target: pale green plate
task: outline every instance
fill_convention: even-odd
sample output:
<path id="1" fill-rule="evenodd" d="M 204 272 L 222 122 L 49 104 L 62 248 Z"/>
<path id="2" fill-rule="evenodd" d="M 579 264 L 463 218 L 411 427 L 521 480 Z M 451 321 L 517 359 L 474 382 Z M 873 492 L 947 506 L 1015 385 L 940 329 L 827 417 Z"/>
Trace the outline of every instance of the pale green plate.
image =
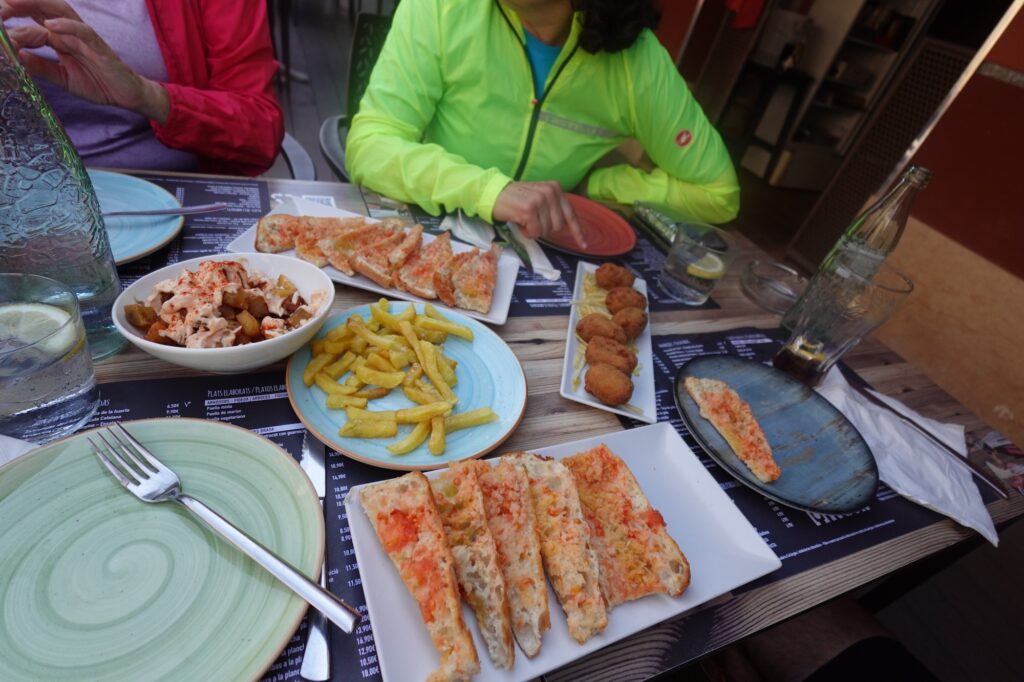
<path id="1" fill-rule="evenodd" d="M 82 433 L 46 446 L 0 468 L 0 680 L 241 680 L 257 678 L 277 657 L 297 627 L 307 605 L 175 503 L 144 504 L 120 486 L 93 456 Z M 323 556 L 324 530 L 320 505 L 310 483 L 293 459 L 273 443 L 236 426 L 193 419 L 158 419 L 125 423 L 127 429 L 177 472 L 184 488 L 311 577 L 318 575 Z"/>

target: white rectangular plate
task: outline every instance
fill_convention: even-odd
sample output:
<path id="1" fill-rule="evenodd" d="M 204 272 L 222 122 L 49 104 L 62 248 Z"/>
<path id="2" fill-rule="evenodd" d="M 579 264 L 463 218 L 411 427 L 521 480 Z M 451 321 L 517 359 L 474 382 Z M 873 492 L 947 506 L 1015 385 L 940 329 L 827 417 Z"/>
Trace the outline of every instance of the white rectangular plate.
<path id="1" fill-rule="evenodd" d="M 656 624 L 683 613 L 779 568 L 782 564 L 670 425 L 662 423 L 540 449 L 535 452 L 560 459 L 604 443 L 628 464 L 651 503 L 663 516 L 669 530 L 691 565 L 691 584 L 684 594 L 676 598 L 658 594 L 612 608 L 606 630 L 581 646 L 569 637 L 565 617 L 549 586 L 551 629 L 544 633 L 541 653 L 529 660 L 517 647 L 514 668 L 501 671 L 492 665 L 470 609 L 463 604 L 463 616 L 472 632 L 481 662 L 480 680 L 527 681 Z M 432 644 L 416 604 L 383 549 L 357 498 L 361 486 L 352 489 L 344 501 L 383 677 L 391 682 L 423 679 L 438 666 L 439 656 Z"/>
<path id="2" fill-rule="evenodd" d="M 516 256 L 503 252 L 499 259 L 497 278 L 491 308 L 487 314 L 456 308 L 452 309 L 473 318 L 496 325 L 502 325 L 506 322 L 520 263 Z M 418 302 L 432 302 L 436 307 L 447 308 L 440 300 L 429 301 L 401 290 L 384 288 L 362 275 L 349 276 L 328 265 L 323 269 L 331 280 L 348 286 L 378 293 L 390 298 Z M 281 214 L 344 218 L 349 217 L 364 217 L 369 222 L 379 222 L 372 218 L 299 198 L 290 198 L 280 203 L 269 214 Z M 254 225 L 227 245 L 227 250 L 233 252 L 255 252 L 256 229 Z M 473 247 L 452 239 L 452 250 L 456 253 L 475 249 Z M 424 232 L 423 243 L 427 244 L 437 237 Z M 295 256 L 294 249 L 280 254 Z"/>
<path id="3" fill-rule="evenodd" d="M 634 385 L 633 393 L 629 403 L 640 409 L 640 413 L 627 410 L 619 406 L 610 406 L 600 402 L 584 389 L 585 365 L 581 368 L 579 386 L 573 389 L 574 360 L 579 343 L 576 337 L 575 330 L 580 317 L 574 304 L 570 313 L 560 392 L 563 397 L 590 406 L 651 424 L 658 422 L 652 347 L 651 326 L 650 321 L 635 342 L 640 373 L 631 377 Z M 579 261 L 572 300 L 577 301 L 582 298 L 584 274 L 596 271 L 599 266 L 583 261 Z M 647 298 L 647 286 L 644 280 L 637 278 L 633 287 Z"/>

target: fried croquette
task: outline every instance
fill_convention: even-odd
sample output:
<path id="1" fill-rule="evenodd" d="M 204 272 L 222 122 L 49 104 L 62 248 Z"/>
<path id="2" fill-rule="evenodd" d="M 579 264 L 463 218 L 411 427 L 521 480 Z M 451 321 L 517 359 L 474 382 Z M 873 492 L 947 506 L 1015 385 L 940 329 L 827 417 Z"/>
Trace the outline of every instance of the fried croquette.
<path id="1" fill-rule="evenodd" d="M 628 402 L 633 392 L 633 385 L 628 375 L 611 365 L 604 363 L 589 365 L 585 379 L 585 389 L 599 401 L 607 405 L 615 406 Z"/>
<path id="2" fill-rule="evenodd" d="M 595 271 L 597 285 L 603 289 L 608 290 L 620 287 L 626 287 L 631 288 L 635 282 L 635 277 L 629 270 L 622 266 L 612 263 L 604 263 Z"/>
<path id="3" fill-rule="evenodd" d="M 611 314 L 613 315 L 623 308 L 631 307 L 645 310 L 647 306 L 647 301 L 643 294 L 633 288 L 625 287 L 619 287 L 610 290 L 607 294 L 605 301 L 605 305 Z"/>
<path id="4" fill-rule="evenodd" d="M 604 337 L 596 337 L 587 345 L 586 354 L 586 361 L 588 365 L 605 364 L 611 365 L 628 375 L 632 373 L 638 363 L 636 355 L 626 346 L 612 339 Z"/>
<path id="5" fill-rule="evenodd" d="M 648 322 L 648 316 L 643 310 L 633 307 L 627 307 L 620 310 L 614 314 L 612 320 L 621 326 L 626 334 L 628 340 L 634 339 L 641 334 Z"/>
<path id="6" fill-rule="evenodd" d="M 576 331 L 583 340 L 588 343 L 595 337 L 607 337 L 624 344 L 627 339 L 625 332 L 621 327 L 600 313 L 590 313 L 577 322 Z"/>

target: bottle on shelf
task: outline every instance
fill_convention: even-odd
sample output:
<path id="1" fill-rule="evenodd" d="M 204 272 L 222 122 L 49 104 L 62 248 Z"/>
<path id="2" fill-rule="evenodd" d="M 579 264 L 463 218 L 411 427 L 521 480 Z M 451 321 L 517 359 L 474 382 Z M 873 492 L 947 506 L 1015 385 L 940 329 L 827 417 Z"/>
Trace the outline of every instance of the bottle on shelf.
<path id="1" fill-rule="evenodd" d="M 126 343 L 114 326 L 111 315 L 112 303 L 120 292 L 120 283 L 97 199 L 82 162 L 60 123 L 18 58 L 2 25 L 0 25 L 0 272 L 20 272 L 46 276 L 64 282 L 77 296 L 92 358 L 99 359 L 117 351 Z"/>
<path id="2" fill-rule="evenodd" d="M 902 235 L 909 217 L 912 204 L 920 190 L 926 186 L 933 173 L 926 168 L 914 165 L 904 172 L 899 181 L 889 192 L 873 205 L 855 218 L 824 259 L 814 277 L 819 278 L 825 274 L 842 276 L 844 272 L 852 272 L 866 279 L 871 279 L 882 263 L 894 249 Z M 791 330 L 803 307 L 803 296 L 782 316 L 781 327 Z"/>

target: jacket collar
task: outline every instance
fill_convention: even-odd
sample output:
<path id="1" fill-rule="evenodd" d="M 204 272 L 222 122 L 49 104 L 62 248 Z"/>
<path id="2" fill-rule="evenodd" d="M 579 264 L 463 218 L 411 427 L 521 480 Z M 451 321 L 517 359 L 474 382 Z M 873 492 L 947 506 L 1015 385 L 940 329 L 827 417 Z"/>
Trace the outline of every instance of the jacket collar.
<path id="1" fill-rule="evenodd" d="M 503 0 L 495 0 L 500 13 L 504 16 L 505 20 L 510 28 L 516 35 L 520 43 L 525 44 L 525 30 L 518 15 L 514 10 L 507 6 Z M 558 61 L 572 52 L 578 43 L 579 37 L 582 27 L 582 12 L 576 11 L 573 16 L 570 33 L 562 47 L 562 51 Z"/>

